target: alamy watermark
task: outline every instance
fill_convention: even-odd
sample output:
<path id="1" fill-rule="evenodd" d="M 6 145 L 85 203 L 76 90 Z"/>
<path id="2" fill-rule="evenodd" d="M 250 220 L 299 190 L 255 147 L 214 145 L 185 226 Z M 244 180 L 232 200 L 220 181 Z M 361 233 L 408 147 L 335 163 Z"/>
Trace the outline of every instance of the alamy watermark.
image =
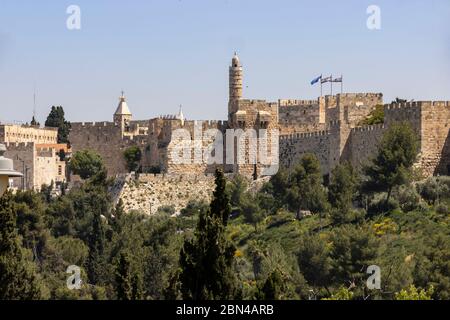
<path id="1" fill-rule="evenodd" d="M 66 12 L 69 16 L 66 21 L 66 26 L 68 30 L 80 30 L 81 28 L 81 10 L 79 6 L 77 5 L 69 5 L 71 6 L 67 7 Z"/>
<path id="2" fill-rule="evenodd" d="M 81 289 L 82 280 L 81 279 L 81 268 L 75 265 L 71 265 L 67 268 L 66 273 L 71 274 L 67 279 L 66 282 L 67 287 L 70 291 L 75 289 L 77 290 Z"/>
<path id="3" fill-rule="evenodd" d="M 381 288 L 381 268 L 376 265 L 372 265 L 367 268 L 367 273 L 370 274 L 370 275 L 366 282 L 367 288 L 370 290 L 380 290 Z"/>
<path id="4" fill-rule="evenodd" d="M 174 130 L 172 134 L 172 149 L 170 154 L 172 163 L 177 164 L 230 165 L 261 165 L 262 169 L 261 174 L 267 176 L 275 175 L 278 171 L 279 167 L 279 129 L 261 129 L 257 130 L 253 129 L 228 129 L 223 132 L 216 128 L 203 130 L 203 121 L 196 121 L 192 131 L 182 128 Z"/>
<path id="5" fill-rule="evenodd" d="M 369 16 L 366 23 L 368 29 L 371 30 L 380 30 L 381 28 L 381 10 L 379 6 L 375 5 L 370 5 L 369 7 L 368 5 L 366 12 Z"/>

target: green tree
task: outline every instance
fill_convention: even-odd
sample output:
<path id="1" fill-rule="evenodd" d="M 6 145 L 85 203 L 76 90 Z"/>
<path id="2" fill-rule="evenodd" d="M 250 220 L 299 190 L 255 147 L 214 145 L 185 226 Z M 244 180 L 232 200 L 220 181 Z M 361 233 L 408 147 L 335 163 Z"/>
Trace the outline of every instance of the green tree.
<path id="1" fill-rule="evenodd" d="M 270 274 L 264 283 L 264 284 L 260 290 L 260 300 L 280 300 L 280 298 L 282 290 L 284 283 L 279 271 L 277 270 L 276 270 L 271 273 Z"/>
<path id="2" fill-rule="evenodd" d="M 40 125 L 38 121 L 37 123 L 37 119 L 36 121 L 34 114 L 32 118 L 30 125 L 31 123 L 31 126 L 38 126 Z"/>
<path id="3" fill-rule="evenodd" d="M 44 204 L 41 197 L 33 191 L 23 191 L 21 192 L 17 192 L 13 198 L 13 210 L 16 216 L 17 226 L 18 231 L 22 238 L 22 242 L 25 248 L 32 250 L 35 259 L 40 259 L 46 246 L 46 244 L 49 233 L 45 226 L 44 217 Z"/>
<path id="4" fill-rule="evenodd" d="M 28 300 L 41 298 L 41 285 L 33 264 L 27 259 L 27 255 L 25 249 L 21 245 L 19 237 L 16 228 L 16 221 L 12 206 L 12 196 L 9 191 L 0 198 L 0 300 Z"/>
<path id="5" fill-rule="evenodd" d="M 303 293 L 306 286 L 305 280 L 299 271 L 294 255 L 290 254 L 277 239 L 277 242 L 269 242 L 261 240 L 253 240 L 248 243 L 248 247 L 246 251 L 246 255 L 251 263 L 253 274 L 253 278 L 259 283 L 256 295 L 258 299 L 270 299 L 267 297 L 265 298 L 262 290 L 269 278 L 268 288 L 276 288 L 277 295 L 278 299 L 298 299 L 298 294 Z M 281 278 L 282 285 L 275 285 L 278 283 L 277 278 Z"/>
<path id="6" fill-rule="evenodd" d="M 132 283 L 131 279 L 132 275 L 131 272 L 131 268 L 129 259 L 125 253 L 121 253 L 119 257 L 118 263 L 116 269 L 116 288 L 117 298 L 120 300 L 132 300 Z"/>
<path id="7" fill-rule="evenodd" d="M 95 176 L 95 175 L 105 171 L 105 168 L 101 156 L 95 152 L 91 150 L 81 150 L 83 151 L 78 151 L 74 153 L 69 163 L 69 166 L 73 173 L 78 174 L 83 179 L 88 179 Z"/>
<path id="8" fill-rule="evenodd" d="M 395 293 L 395 300 L 432 300 L 432 297 L 434 290 L 433 286 L 430 286 L 427 290 L 423 289 L 418 289 L 413 285 L 412 284 L 409 288 L 401 290 L 400 292 Z"/>
<path id="9" fill-rule="evenodd" d="M 234 268 L 234 256 L 236 249 L 225 237 L 225 231 L 230 213 L 229 197 L 225 190 L 226 182 L 223 174 L 220 170 L 216 170 L 216 187 L 210 207 L 209 211 L 200 215 L 199 220 L 194 239 L 190 240 L 186 240 L 180 254 L 180 263 L 181 271 L 179 277 L 181 284 L 181 292 L 184 299 L 203 300 L 226 299 L 232 299 L 240 297 L 237 278 Z"/>
<path id="10" fill-rule="evenodd" d="M 100 213 L 94 213 L 93 225 L 91 234 L 90 234 L 88 243 L 89 249 L 89 253 L 87 261 L 87 272 L 90 284 L 95 284 L 93 285 L 101 284 L 104 278 L 105 268 L 105 243 L 106 243 L 104 226 L 103 225 L 102 218 Z"/>
<path id="11" fill-rule="evenodd" d="M 71 127 L 71 123 L 65 120 L 65 115 L 64 110 L 62 106 L 52 106 L 51 110 L 49 114 L 45 123 L 45 127 L 51 127 L 58 128 L 58 132 L 57 139 L 58 143 L 70 143 L 68 139 L 69 134 Z"/>
<path id="12" fill-rule="evenodd" d="M 361 126 L 368 125 L 373 125 L 380 124 L 384 123 L 384 106 L 382 105 L 376 105 L 374 109 L 374 110 L 371 111 L 367 118 L 360 123 Z"/>
<path id="13" fill-rule="evenodd" d="M 310 286 L 324 288 L 328 291 L 328 287 L 331 281 L 332 260 L 329 256 L 329 250 L 326 243 L 319 235 L 315 234 L 316 235 L 307 235 L 302 238 L 300 242 L 299 249 L 297 253 L 297 259 L 300 271 Z"/>
<path id="14" fill-rule="evenodd" d="M 132 262 L 130 256 L 126 253 L 121 251 L 116 268 L 116 290 L 117 296 L 119 300 L 141 300 L 143 297 L 142 278 L 142 274 L 136 270 L 133 270 L 132 266 Z"/>
<path id="15" fill-rule="evenodd" d="M 287 169 L 281 167 L 276 174 L 272 176 L 269 182 L 264 185 L 260 193 L 266 194 L 263 205 L 269 209 L 275 211 L 285 206 L 287 202 L 286 195 L 289 188 L 290 176 Z"/>
<path id="16" fill-rule="evenodd" d="M 347 288 L 341 286 L 338 291 L 331 295 L 331 296 L 332 297 L 320 299 L 323 300 L 352 300 L 354 295 L 354 293 Z"/>
<path id="17" fill-rule="evenodd" d="M 257 231 L 257 227 L 260 222 L 265 218 L 264 214 L 258 204 L 257 200 L 254 196 L 250 195 L 245 196 L 245 200 L 241 200 L 241 209 L 244 216 L 246 222 L 251 224 L 255 227 L 255 231 Z"/>
<path id="18" fill-rule="evenodd" d="M 247 185 L 247 181 L 241 175 L 237 175 L 230 181 L 228 185 L 228 189 L 230 196 L 230 203 L 234 210 L 235 208 L 240 209 L 242 202 L 248 186 Z"/>
<path id="19" fill-rule="evenodd" d="M 332 207 L 331 214 L 334 223 L 340 224 L 350 222 L 352 218 L 353 206 L 353 201 L 355 198 L 357 191 L 358 178 L 356 173 L 350 163 L 343 163 L 335 167 L 332 172 L 330 183 L 328 189 L 328 199 Z"/>
<path id="20" fill-rule="evenodd" d="M 122 230 L 122 221 L 124 217 L 125 213 L 123 200 L 121 199 L 119 199 L 119 200 L 116 206 L 115 205 L 114 214 L 113 212 L 114 217 L 112 225 L 113 228 L 116 233 L 120 233 Z"/>
<path id="21" fill-rule="evenodd" d="M 450 237 L 441 233 L 432 235 L 428 234 L 424 246 L 423 252 L 417 257 L 417 261 L 413 273 L 414 279 L 414 283 L 420 287 L 425 288 L 429 286 L 433 286 L 433 298 L 438 299 L 446 300 L 450 299 Z"/>
<path id="22" fill-rule="evenodd" d="M 408 182 L 412 174 L 412 166 L 416 159 L 418 152 L 418 141 L 415 133 L 409 124 L 405 123 L 396 123 L 391 126 L 383 136 L 376 156 L 372 161 L 371 165 L 365 167 L 364 170 L 367 180 L 364 184 L 364 189 L 369 192 L 387 191 L 386 205 L 388 204 L 393 188 Z"/>
<path id="23" fill-rule="evenodd" d="M 189 201 L 185 208 L 181 209 L 180 212 L 182 217 L 188 217 L 195 216 L 199 215 L 201 211 L 207 210 L 209 206 L 207 202 L 203 200 L 198 200 L 194 199 Z"/>
<path id="24" fill-rule="evenodd" d="M 368 225 L 361 226 L 345 225 L 334 230 L 331 237 L 332 247 L 330 254 L 332 261 L 332 273 L 335 283 L 346 286 L 348 285 L 356 287 L 355 294 L 360 294 L 361 298 L 366 292 L 367 268 L 374 262 L 377 257 L 379 244 L 372 231 Z"/>
<path id="25" fill-rule="evenodd" d="M 421 197 L 429 203 L 434 205 L 440 199 L 444 199 L 450 197 L 450 190 L 449 186 L 450 182 L 450 177 L 447 177 L 431 177 L 424 181 L 420 183 L 416 186 L 419 193 Z"/>
<path id="26" fill-rule="evenodd" d="M 306 154 L 295 167 L 291 175 L 287 192 L 287 201 L 294 211 L 305 210 L 309 210 L 314 213 L 320 213 L 327 210 L 328 205 L 325 191 L 322 184 L 322 175 L 319 162 L 316 156 L 312 154 Z"/>
<path id="27" fill-rule="evenodd" d="M 125 150 L 123 154 L 127 164 L 127 167 L 130 172 L 133 171 L 137 171 L 140 167 L 140 162 L 142 158 L 142 153 L 139 147 L 135 146 L 131 146 Z"/>

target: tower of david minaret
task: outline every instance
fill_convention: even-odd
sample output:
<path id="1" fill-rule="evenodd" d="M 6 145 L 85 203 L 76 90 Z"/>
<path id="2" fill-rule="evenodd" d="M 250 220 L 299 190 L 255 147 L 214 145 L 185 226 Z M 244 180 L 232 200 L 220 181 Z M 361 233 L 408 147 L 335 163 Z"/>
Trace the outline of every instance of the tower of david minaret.
<path id="1" fill-rule="evenodd" d="M 229 70 L 229 112 L 230 114 L 237 111 L 237 102 L 242 99 L 243 87 L 243 71 L 242 66 L 236 53 L 235 53 L 232 59 L 231 67 L 230 65 Z"/>
<path id="2" fill-rule="evenodd" d="M 231 168 L 226 166 L 227 170 L 247 176 L 255 178 L 265 174 L 262 169 L 267 166 L 261 163 L 262 157 L 260 157 L 261 141 L 264 140 L 270 145 L 267 145 L 269 158 L 271 153 L 271 137 L 262 137 L 261 133 L 277 128 L 278 124 L 278 107 L 276 103 L 269 103 L 264 100 L 255 100 L 243 99 L 243 69 L 236 52 L 232 59 L 231 66 L 229 66 L 229 98 L 228 121 L 228 127 L 234 130 L 235 137 L 234 146 L 234 163 Z M 227 144 L 227 162 L 229 165 L 229 155 L 230 151 Z M 226 139 L 229 140 L 228 133 Z"/>

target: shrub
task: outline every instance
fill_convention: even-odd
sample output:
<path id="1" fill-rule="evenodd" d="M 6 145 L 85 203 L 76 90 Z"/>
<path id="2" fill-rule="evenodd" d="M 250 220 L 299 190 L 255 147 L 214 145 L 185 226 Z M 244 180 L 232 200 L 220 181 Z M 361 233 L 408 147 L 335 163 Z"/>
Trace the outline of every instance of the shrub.
<path id="1" fill-rule="evenodd" d="M 397 200 L 392 198 L 391 197 L 387 203 L 386 202 L 386 193 L 379 193 L 374 196 L 374 198 L 369 202 L 368 213 L 370 215 L 375 215 L 377 214 L 389 212 L 399 208 L 399 204 Z"/>
<path id="2" fill-rule="evenodd" d="M 405 185 L 406 186 L 402 186 L 394 192 L 393 197 L 396 202 L 398 202 L 399 206 L 402 210 L 404 212 L 409 212 L 420 208 L 421 200 L 420 196 L 416 190 L 416 189 L 410 187 Z"/>
<path id="3" fill-rule="evenodd" d="M 382 105 L 376 105 L 374 110 L 371 111 L 367 118 L 360 122 L 360 125 L 371 125 L 380 124 L 384 123 L 384 106 Z"/>
<path id="4" fill-rule="evenodd" d="M 438 214 L 442 214 L 442 215 L 450 213 L 449 212 L 449 210 L 447 205 L 443 204 L 438 204 L 435 209 L 435 210 Z"/>
<path id="5" fill-rule="evenodd" d="M 96 174 L 103 170 L 105 171 L 103 161 L 100 155 L 94 151 L 90 150 L 82 150 L 74 153 L 69 163 L 69 166 L 73 173 L 79 175 L 83 179 L 88 179 L 92 177 Z"/>
<path id="6" fill-rule="evenodd" d="M 424 200 L 431 204 L 433 204 L 440 199 L 445 198 L 450 198 L 450 177 L 432 177 L 421 183 L 417 184 L 417 190 Z"/>
<path id="7" fill-rule="evenodd" d="M 175 210 L 174 206 L 169 206 L 165 205 L 167 206 L 162 206 L 157 209 L 157 214 L 170 215 L 170 216 L 174 214 L 175 214 Z"/>
<path id="8" fill-rule="evenodd" d="M 126 161 L 127 165 L 129 171 L 136 171 L 139 169 L 140 163 L 142 157 L 142 153 L 139 147 L 135 146 L 131 146 L 125 150 L 123 154 Z"/>
<path id="9" fill-rule="evenodd" d="M 431 298 L 434 292 L 434 288 L 432 285 L 427 289 L 416 288 L 413 284 L 409 288 L 402 290 L 399 292 L 395 293 L 395 300 L 430 300 L 433 298 Z"/>

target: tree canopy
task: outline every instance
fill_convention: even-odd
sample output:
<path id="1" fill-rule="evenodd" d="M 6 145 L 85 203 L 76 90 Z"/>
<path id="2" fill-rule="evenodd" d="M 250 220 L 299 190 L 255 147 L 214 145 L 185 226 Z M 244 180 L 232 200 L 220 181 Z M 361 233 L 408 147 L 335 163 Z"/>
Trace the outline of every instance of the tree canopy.
<path id="1" fill-rule="evenodd" d="M 74 153 L 69 163 L 70 168 L 74 174 L 78 174 L 82 179 L 88 179 L 101 172 L 106 170 L 103 163 L 103 159 L 95 151 L 89 150 L 82 150 Z"/>
<path id="2" fill-rule="evenodd" d="M 379 146 L 378 153 L 369 165 L 364 168 L 364 172 L 367 178 L 364 184 L 365 191 L 371 192 L 386 191 L 387 195 L 386 203 L 388 202 L 394 187 L 407 183 L 411 179 L 412 167 L 416 159 L 418 152 L 418 142 L 414 131 L 408 123 L 394 123 L 383 136 Z"/>
<path id="3" fill-rule="evenodd" d="M 51 110 L 45 122 L 45 127 L 51 127 L 58 128 L 58 132 L 57 139 L 58 143 L 70 143 L 68 139 L 71 127 L 71 123 L 65 120 L 65 114 L 64 110 L 62 106 L 52 106 Z"/>

